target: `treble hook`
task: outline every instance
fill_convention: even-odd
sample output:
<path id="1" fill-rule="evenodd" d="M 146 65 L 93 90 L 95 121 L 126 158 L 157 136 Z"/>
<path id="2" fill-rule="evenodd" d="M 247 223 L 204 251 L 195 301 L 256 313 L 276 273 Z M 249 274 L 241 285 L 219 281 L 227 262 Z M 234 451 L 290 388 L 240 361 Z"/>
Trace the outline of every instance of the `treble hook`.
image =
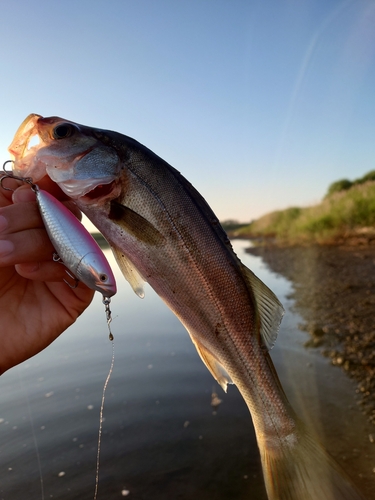
<path id="1" fill-rule="evenodd" d="M 0 178 L 0 186 L 5 190 L 9 191 L 13 191 L 15 190 L 8 187 L 6 187 L 3 182 L 5 178 L 9 178 L 21 181 L 26 183 L 30 185 L 34 192 L 35 190 L 36 192 L 37 187 L 33 182 L 32 178 L 30 177 L 25 177 L 17 176 L 11 171 L 6 170 L 6 164 L 9 163 L 14 163 L 14 160 L 8 160 L 3 163 L 3 167 L 2 168 L 5 175 Z"/>
<path id="2" fill-rule="evenodd" d="M 65 270 L 66 274 L 73 280 L 74 280 L 74 284 L 69 283 L 66 279 L 63 279 L 64 282 L 72 289 L 73 289 L 77 288 L 79 283 L 79 279 L 74 276 L 71 272 L 66 269 Z"/>
<path id="3" fill-rule="evenodd" d="M 66 274 L 74 281 L 74 284 L 69 283 L 66 279 L 63 278 L 63 281 L 72 289 L 78 288 L 77 287 L 79 283 L 79 279 L 75 276 L 67 269 L 65 269 Z M 60 257 L 55 251 L 53 254 L 53 261 L 64 265 L 64 263 Z"/>
<path id="4" fill-rule="evenodd" d="M 14 163 L 14 160 L 8 160 L 3 163 L 3 167 L 2 167 L 4 172 L 7 174 L 9 174 L 13 175 L 13 173 L 6 170 L 5 165 L 8 163 Z"/>

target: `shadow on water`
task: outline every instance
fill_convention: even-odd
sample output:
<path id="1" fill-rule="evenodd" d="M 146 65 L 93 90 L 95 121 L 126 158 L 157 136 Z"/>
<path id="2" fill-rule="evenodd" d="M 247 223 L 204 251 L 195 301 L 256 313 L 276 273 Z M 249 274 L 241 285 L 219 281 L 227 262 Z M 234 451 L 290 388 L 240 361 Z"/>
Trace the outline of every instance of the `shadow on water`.
<path id="1" fill-rule="evenodd" d="M 138 500 L 155 499 L 266 500 L 256 442 L 248 410 L 236 388 L 231 386 L 225 395 L 203 365 L 183 327 L 148 287 L 144 301 L 138 299 L 122 277 L 117 275 L 120 292 L 112 300 L 113 323 L 112 328 L 115 338 L 115 366 L 107 391 L 104 413 L 99 490 L 98 498 L 112 499 L 126 497 Z M 19 500 L 24 498 L 41 499 L 41 477 L 45 499 L 92 499 L 94 494 L 99 412 L 103 384 L 110 366 L 112 348 L 108 338 L 104 309 L 99 296 L 85 314 L 47 350 L 3 375 L 1 379 L 0 428 L 0 500 Z M 283 278 L 268 271 L 259 258 L 243 253 L 248 242 L 236 241 L 235 248 L 242 260 L 272 288 L 286 306 L 287 311 L 277 344 L 272 355 L 286 391 L 297 410 L 305 420 L 319 421 L 317 431 L 336 456 L 347 455 L 349 467 L 355 462 L 350 455 L 353 445 L 347 434 L 355 411 L 342 416 L 342 409 L 335 399 L 347 398 L 348 387 L 338 388 L 336 378 L 330 379 L 331 368 L 322 369 L 322 362 L 303 347 L 306 336 L 296 328 L 300 318 L 290 312 L 290 283 Z M 213 389 L 223 401 L 215 413 L 210 405 Z M 340 413 L 341 423 L 330 421 L 331 429 L 326 427 L 327 413 Z M 327 407 L 327 397 L 334 391 L 337 396 Z"/>

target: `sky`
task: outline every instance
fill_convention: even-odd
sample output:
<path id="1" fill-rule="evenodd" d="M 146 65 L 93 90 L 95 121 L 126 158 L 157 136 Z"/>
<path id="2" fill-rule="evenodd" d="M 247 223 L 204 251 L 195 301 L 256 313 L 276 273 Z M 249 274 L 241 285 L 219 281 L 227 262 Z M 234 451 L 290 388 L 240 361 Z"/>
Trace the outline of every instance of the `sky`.
<path id="1" fill-rule="evenodd" d="M 1 43 L 0 48 L 0 149 L 3 161 L 10 159 L 7 148 L 21 122 L 30 113 L 62 117 L 85 125 L 118 131 L 138 140 L 180 171 L 206 199 L 220 220 L 235 219 L 244 223 L 271 211 L 292 206 L 305 206 L 320 202 L 331 182 L 344 178 L 354 179 L 375 168 L 375 2 L 371 0 L 66 0 L 2 0 L 0 6 Z"/>

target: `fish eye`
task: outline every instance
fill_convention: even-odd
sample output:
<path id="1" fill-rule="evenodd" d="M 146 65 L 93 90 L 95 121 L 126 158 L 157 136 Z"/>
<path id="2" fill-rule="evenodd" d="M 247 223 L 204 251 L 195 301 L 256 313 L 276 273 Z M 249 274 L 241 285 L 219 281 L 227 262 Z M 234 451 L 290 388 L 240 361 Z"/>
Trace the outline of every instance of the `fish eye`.
<path id="1" fill-rule="evenodd" d="M 56 126 L 53 130 L 53 137 L 56 139 L 64 139 L 69 137 L 72 136 L 76 129 L 73 125 L 66 123 Z"/>
<path id="2" fill-rule="evenodd" d="M 101 274 L 99 277 L 101 282 L 103 282 L 103 283 L 107 281 L 108 277 L 106 274 Z"/>

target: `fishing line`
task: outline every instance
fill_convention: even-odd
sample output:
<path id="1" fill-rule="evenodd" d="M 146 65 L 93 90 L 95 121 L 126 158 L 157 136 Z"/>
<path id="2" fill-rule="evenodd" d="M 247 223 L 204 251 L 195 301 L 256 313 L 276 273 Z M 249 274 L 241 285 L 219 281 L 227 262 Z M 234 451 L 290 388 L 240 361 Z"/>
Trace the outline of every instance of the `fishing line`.
<path id="1" fill-rule="evenodd" d="M 112 334 L 110 330 L 109 324 L 111 320 L 109 306 L 108 304 L 109 317 L 107 313 L 107 320 L 108 326 L 110 333 L 110 338 L 112 345 L 112 356 L 110 368 L 106 379 L 104 385 L 103 390 L 100 410 L 99 425 L 98 440 L 97 453 L 96 470 L 95 485 L 94 500 L 97 500 L 99 477 L 100 458 L 101 444 L 102 431 L 103 423 L 103 414 L 105 397 L 107 386 L 111 376 L 113 370 L 114 362 L 114 339 Z"/>
<path id="2" fill-rule="evenodd" d="M 44 489 L 44 483 L 41 463 L 40 456 L 37 439 L 34 427 L 34 421 L 32 413 L 31 408 L 28 392 L 24 385 L 24 381 L 22 373 L 19 373 L 18 378 L 19 376 L 19 381 L 23 391 L 26 399 L 28 412 L 30 425 L 33 438 L 38 467 L 39 474 L 40 478 L 41 496 L 41 500 L 45 500 Z"/>
<path id="3" fill-rule="evenodd" d="M 102 301 L 105 307 L 106 318 L 109 334 L 109 339 L 112 344 L 112 356 L 110 368 L 106 379 L 104 385 L 103 389 L 101 405 L 100 410 L 99 425 L 98 440 L 97 452 L 96 471 L 95 483 L 94 500 L 97 499 L 99 479 L 100 458 L 101 444 L 102 431 L 103 423 L 103 414 L 105 397 L 106 389 L 112 373 L 114 364 L 114 337 L 111 330 L 110 324 L 112 321 L 112 313 L 110 308 L 111 298 L 103 296 Z"/>

